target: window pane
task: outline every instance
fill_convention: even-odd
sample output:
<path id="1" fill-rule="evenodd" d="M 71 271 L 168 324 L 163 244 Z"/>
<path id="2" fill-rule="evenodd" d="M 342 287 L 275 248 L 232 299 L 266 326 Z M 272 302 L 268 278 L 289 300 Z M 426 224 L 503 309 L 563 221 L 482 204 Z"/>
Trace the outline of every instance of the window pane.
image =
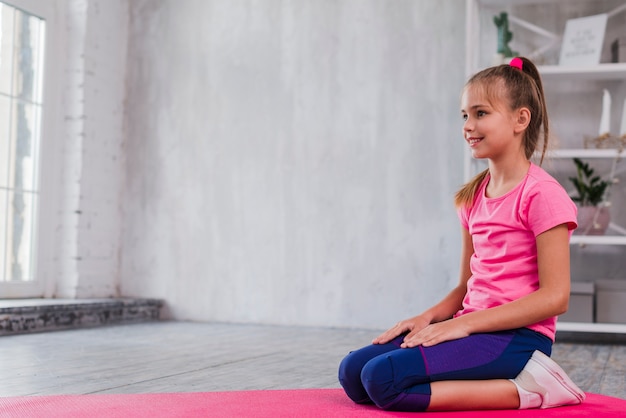
<path id="1" fill-rule="evenodd" d="M 40 37 L 39 39 L 43 23 L 41 19 L 29 15 L 19 10 L 15 14 L 15 27 L 16 31 L 14 39 L 17 40 L 17 48 L 19 52 L 16 56 L 16 62 L 14 78 L 15 82 L 14 86 L 16 96 L 23 100 L 40 103 L 41 99 L 39 81 L 41 77 L 41 65 L 43 56 L 43 52 Z"/>
<path id="2" fill-rule="evenodd" d="M 9 235 L 8 232 L 8 196 L 9 192 L 5 189 L 0 189 L 0 260 L 0 282 L 5 281 L 7 277 L 9 277 L 10 272 L 7 265 L 8 244 L 7 240 Z"/>
<path id="3" fill-rule="evenodd" d="M 37 221 L 39 148 L 41 130 L 42 94 L 45 22 L 39 18 L 0 2 L 0 282 L 21 281 L 34 281 L 35 235 Z"/>
<path id="4" fill-rule="evenodd" d="M 31 38 L 31 48 L 33 52 L 33 92 L 32 101 L 41 105 L 43 96 L 43 81 L 45 50 L 44 46 L 45 42 L 45 21 L 39 18 L 30 15 L 29 19 L 32 32 Z"/>
<path id="5" fill-rule="evenodd" d="M 11 87 L 12 83 L 13 63 L 16 49 L 14 45 L 14 31 L 15 9 L 9 6 L 4 5 L 0 2 L 0 94 L 5 94 L 9 95 L 13 92 Z"/>
<path id="6" fill-rule="evenodd" d="M 34 214 L 34 206 L 35 200 L 34 195 L 15 192 L 9 192 L 7 202 L 7 236 L 6 255 L 5 255 L 7 274 L 6 279 L 10 281 L 19 281 L 32 280 L 33 240 Z"/>
<path id="7" fill-rule="evenodd" d="M 37 185 L 36 182 L 37 167 L 35 162 L 37 146 L 39 142 L 38 134 L 39 134 L 38 126 L 40 125 L 40 106 L 32 104 L 25 103 L 15 99 L 13 103 L 12 119 L 11 124 L 13 128 L 9 140 L 9 152 L 12 157 L 9 162 L 8 183 L 9 187 L 18 190 L 34 191 Z"/>
<path id="8" fill-rule="evenodd" d="M 0 125 L 0 188 L 8 187 L 9 183 L 8 179 L 9 165 L 10 160 L 12 159 L 9 152 L 10 150 L 10 134 L 12 126 L 11 108 L 10 103 L 11 102 L 10 98 L 0 95 L 0 121 L 4 121 Z"/>

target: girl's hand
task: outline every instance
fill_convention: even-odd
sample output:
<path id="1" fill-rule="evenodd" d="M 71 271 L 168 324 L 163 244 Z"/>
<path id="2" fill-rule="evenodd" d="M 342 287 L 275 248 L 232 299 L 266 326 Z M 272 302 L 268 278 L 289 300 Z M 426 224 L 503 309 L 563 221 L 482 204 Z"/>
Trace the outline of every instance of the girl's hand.
<path id="1" fill-rule="evenodd" d="M 404 339 L 404 341 L 401 346 L 403 348 L 409 348 L 421 345 L 426 347 L 435 345 L 447 341 L 463 338 L 469 336 L 471 333 L 466 330 L 461 321 L 454 319 L 450 319 L 445 321 L 431 324 L 418 331 L 409 333 Z"/>
<path id="2" fill-rule="evenodd" d="M 409 332 L 408 336 L 428 326 L 430 322 L 426 319 L 419 316 L 417 316 L 412 318 L 398 322 L 396 325 L 377 337 L 372 341 L 372 344 L 384 344 L 389 342 L 400 335 L 404 334 Z"/>

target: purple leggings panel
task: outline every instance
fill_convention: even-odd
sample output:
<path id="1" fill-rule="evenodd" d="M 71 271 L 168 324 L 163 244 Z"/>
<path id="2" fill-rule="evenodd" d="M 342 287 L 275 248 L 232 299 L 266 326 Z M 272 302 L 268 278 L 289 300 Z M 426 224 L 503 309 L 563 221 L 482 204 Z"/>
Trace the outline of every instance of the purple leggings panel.
<path id="1" fill-rule="evenodd" d="M 516 377 L 523 368 L 535 350 L 539 350 L 550 356 L 552 341 L 547 337 L 526 328 L 516 330 L 472 335 L 465 338 L 446 342 L 431 347 L 399 348 L 404 336 L 398 337 L 390 343 L 379 345 L 371 345 L 352 352 L 345 357 L 339 366 L 339 381 L 350 398 L 357 403 L 373 402 L 383 409 L 409 411 L 424 411 L 430 402 L 430 381 L 455 380 L 511 379 Z"/>

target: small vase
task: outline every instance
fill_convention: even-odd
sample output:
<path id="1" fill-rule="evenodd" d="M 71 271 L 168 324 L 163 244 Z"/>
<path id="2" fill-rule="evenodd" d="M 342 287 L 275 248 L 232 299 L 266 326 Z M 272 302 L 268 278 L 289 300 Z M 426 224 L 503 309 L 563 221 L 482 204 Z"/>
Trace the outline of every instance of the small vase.
<path id="1" fill-rule="evenodd" d="M 578 208 L 578 215 L 577 219 L 578 223 L 578 227 L 575 231 L 575 234 L 580 235 L 604 235 L 610 222 L 610 214 L 609 207 L 605 206 L 584 206 Z"/>

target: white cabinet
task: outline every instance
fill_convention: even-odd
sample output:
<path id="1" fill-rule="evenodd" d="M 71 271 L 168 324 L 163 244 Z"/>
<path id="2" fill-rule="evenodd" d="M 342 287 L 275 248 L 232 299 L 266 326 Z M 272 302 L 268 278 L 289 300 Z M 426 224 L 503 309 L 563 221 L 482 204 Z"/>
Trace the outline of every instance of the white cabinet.
<path id="1" fill-rule="evenodd" d="M 621 151 L 617 148 L 596 148 L 589 140 L 598 137 L 602 110 L 603 89 L 607 89 L 611 95 L 610 132 L 617 138 L 620 134 L 622 113 L 626 96 L 626 0 L 467 0 L 466 43 L 466 73 L 468 77 L 476 72 L 497 62 L 497 29 L 493 18 L 503 12 L 508 13 L 509 29 L 514 35 L 509 45 L 516 54 L 530 58 L 537 64 L 543 80 L 551 126 L 550 150 L 543 166 L 560 181 L 569 192 L 573 187 L 568 177 L 576 174 L 572 158 L 577 157 L 587 162 L 603 177 L 613 172 L 617 182 L 610 188 L 612 224 L 606 234 L 601 236 L 574 235 L 571 241 L 572 257 L 572 281 L 600 283 L 605 279 L 623 280 L 626 296 L 626 149 Z M 607 12 L 608 17 L 601 57 L 599 65 L 573 66 L 558 66 L 562 37 L 568 20 Z M 559 321 L 558 330 L 609 333 L 626 333 L 626 308 L 623 323 L 579 323 Z M 467 149 L 464 173 L 468 179 L 484 167 L 484 163 L 473 159 Z M 617 46 L 618 62 L 613 62 L 615 50 L 611 51 L 613 42 Z"/>

